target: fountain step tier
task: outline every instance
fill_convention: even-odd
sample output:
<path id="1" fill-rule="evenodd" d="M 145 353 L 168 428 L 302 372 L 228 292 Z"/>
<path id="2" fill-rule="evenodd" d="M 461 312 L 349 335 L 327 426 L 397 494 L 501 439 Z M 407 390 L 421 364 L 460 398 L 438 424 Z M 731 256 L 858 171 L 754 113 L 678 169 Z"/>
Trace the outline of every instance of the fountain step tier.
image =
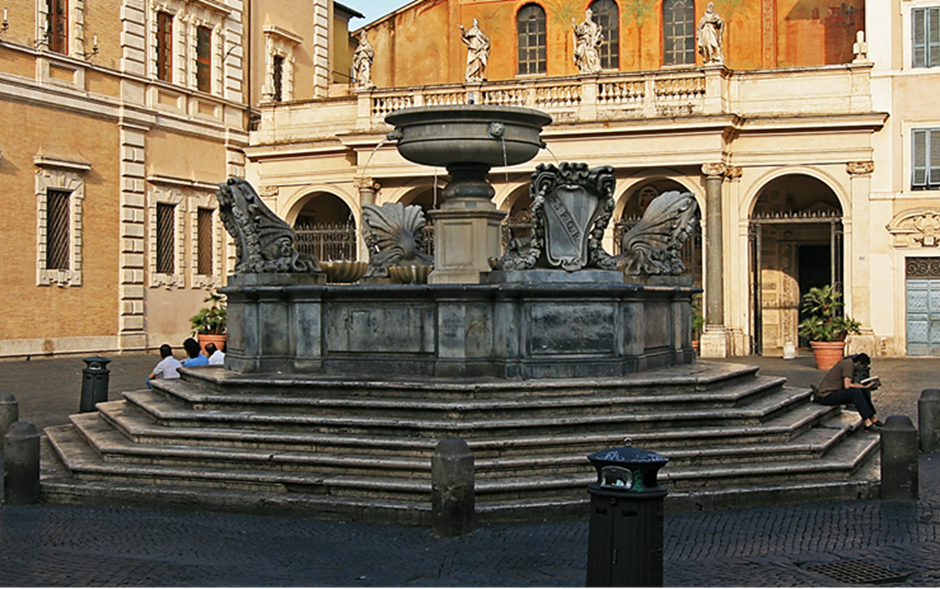
<path id="1" fill-rule="evenodd" d="M 232 275 L 223 291 L 228 297 L 228 333 L 226 367 L 238 373 L 296 373 L 391 377 L 432 376 L 471 378 L 484 376 L 517 379 L 615 377 L 661 367 L 690 364 L 696 359 L 691 344 L 691 297 L 700 290 L 686 286 L 625 285 L 619 272 L 587 271 L 586 276 L 619 276 L 622 282 L 573 282 L 582 273 L 553 270 L 535 273 L 553 279 L 523 283 L 400 285 L 291 285 L 290 274 L 276 279 L 282 283 L 265 284 L 259 275 Z"/>
<path id="2" fill-rule="evenodd" d="M 150 505 L 174 505 L 196 500 L 204 507 L 290 513 L 304 505 L 308 515 L 426 524 L 429 516 L 431 455 L 439 439 L 461 436 L 475 454 L 476 498 L 481 518 L 497 520 L 563 514 L 586 514 L 587 486 L 596 476 L 585 455 L 602 448 L 622 446 L 628 437 L 635 446 L 659 452 L 671 460 L 659 477 L 670 493 L 666 508 L 723 507 L 774 502 L 877 496 L 878 480 L 870 465 L 879 437 L 862 432 L 857 414 L 809 403 L 809 392 L 783 386 L 782 379 L 756 376 L 756 368 L 705 362 L 620 378 L 570 381 L 444 383 L 435 378 L 392 385 L 296 375 L 270 376 L 267 391 L 260 375 L 236 375 L 212 368 L 186 370 L 182 381 L 156 381 L 162 389 L 127 393 L 124 401 L 99 404 L 99 412 L 73 416 L 71 425 L 46 429 L 50 445 L 43 477 L 43 494 L 50 501 L 97 502 L 109 497 Z"/>

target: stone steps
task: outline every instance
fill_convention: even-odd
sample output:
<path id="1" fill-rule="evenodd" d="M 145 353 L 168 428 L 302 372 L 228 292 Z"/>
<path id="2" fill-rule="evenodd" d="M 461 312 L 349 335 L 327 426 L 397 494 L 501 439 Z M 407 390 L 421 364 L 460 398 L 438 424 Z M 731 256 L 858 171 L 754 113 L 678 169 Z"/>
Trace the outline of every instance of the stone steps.
<path id="1" fill-rule="evenodd" d="M 292 451 L 429 457 L 437 442 L 434 438 L 304 431 L 254 430 L 236 427 L 182 427 L 156 422 L 137 403 L 111 402 L 98 404 L 99 414 L 125 437 L 138 444 L 177 445 L 235 448 L 254 448 L 272 451 Z M 754 426 L 724 425 L 677 431 L 635 431 L 628 433 L 634 445 L 655 445 L 659 450 L 691 448 L 698 449 L 716 445 L 781 443 L 790 440 L 819 422 L 839 412 L 837 408 L 804 404 L 774 419 Z M 623 430 L 611 433 L 584 433 L 580 432 L 552 435 L 526 433 L 507 438 L 474 438 L 469 443 L 478 460 L 493 457 L 532 456 L 554 451 L 559 446 L 571 452 L 586 455 L 601 447 L 623 445 L 625 436 Z M 164 398 L 150 394 L 151 398 L 146 404 L 156 411 L 164 404 L 182 412 L 186 409 Z M 196 421 L 195 416 L 186 421 Z"/>
<path id="2" fill-rule="evenodd" d="M 347 391 L 322 390 L 320 385 L 313 383 L 305 385 L 303 396 L 259 393 L 249 396 L 240 391 L 208 392 L 203 386 L 207 381 L 170 380 L 154 382 L 155 390 L 170 398 L 207 411 L 307 414 L 344 416 L 348 415 L 437 419 L 452 419 L 456 414 L 466 420 L 485 418 L 509 418 L 522 413 L 529 415 L 554 415 L 566 409 L 588 409 L 595 414 L 616 413 L 628 407 L 633 411 L 654 411 L 667 409 L 680 405 L 687 410 L 725 408 L 739 406 L 770 394 L 785 383 L 785 378 L 758 376 L 732 383 L 718 389 L 659 391 L 633 387 L 631 380 L 625 379 L 622 388 L 600 387 L 572 383 L 564 396 L 555 391 L 550 394 L 531 392 L 525 395 L 510 389 L 500 396 L 479 395 L 477 389 L 468 386 L 463 398 L 437 399 L 425 390 L 408 397 L 400 395 L 389 397 L 351 394 Z"/>
<path id="3" fill-rule="evenodd" d="M 150 415 L 155 422 L 166 426 L 191 428 L 200 427 L 297 432 L 335 432 L 382 436 L 391 435 L 440 439 L 452 437 L 467 438 L 517 436 L 528 430 L 548 434 L 564 434 L 576 427 L 593 431 L 628 431 L 661 430 L 677 427 L 703 427 L 725 425 L 759 425 L 809 397 L 810 392 L 784 387 L 778 394 L 760 396 L 747 405 L 707 409 L 685 409 L 679 400 L 671 404 L 671 409 L 654 410 L 627 406 L 616 412 L 591 410 L 598 404 L 586 403 L 577 409 L 565 403 L 552 412 L 540 407 L 533 413 L 527 413 L 521 406 L 513 417 L 483 416 L 479 413 L 456 411 L 431 418 L 379 415 L 372 411 L 362 414 L 351 409 L 345 414 L 298 411 L 254 411 L 203 409 L 198 404 L 187 406 L 170 399 L 162 400 L 148 391 L 125 393 L 125 399 Z"/>
<path id="4" fill-rule="evenodd" d="M 659 477 L 670 493 L 666 504 L 691 508 L 863 496 L 877 492 L 878 480 L 867 467 L 880 437 L 862 432 L 857 414 L 809 403 L 809 392 L 784 386 L 782 379 L 761 377 L 749 367 L 701 362 L 690 367 L 665 369 L 637 376 L 586 382 L 534 381 L 447 383 L 443 400 L 432 404 L 437 384 L 387 383 L 385 390 L 363 381 L 358 390 L 346 379 L 272 376 L 272 390 L 248 395 L 241 386 L 261 387 L 258 378 L 213 369 L 184 371 L 184 380 L 159 383 L 159 390 L 127 392 L 124 401 L 98 404 L 98 412 L 72 416 L 72 424 L 47 429 L 49 460 L 59 467 L 43 475 L 43 495 L 54 501 L 87 502 L 121 496 L 150 505 L 195 502 L 247 511 L 295 513 L 308 509 L 311 517 L 357 518 L 404 523 L 426 523 L 429 512 L 431 455 L 439 439 L 463 437 L 475 455 L 476 497 L 480 518 L 508 520 L 562 514 L 586 514 L 587 485 L 597 477 L 585 456 L 597 450 L 630 444 L 662 453 L 671 460 Z"/>

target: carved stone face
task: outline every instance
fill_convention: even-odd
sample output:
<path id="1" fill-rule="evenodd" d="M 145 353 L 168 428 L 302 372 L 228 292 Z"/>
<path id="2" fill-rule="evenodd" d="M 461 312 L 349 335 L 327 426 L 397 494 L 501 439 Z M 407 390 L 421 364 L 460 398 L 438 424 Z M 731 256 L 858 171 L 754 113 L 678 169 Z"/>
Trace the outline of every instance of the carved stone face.
<path id="1" fill-rule="evenodd" d="M 591 21 L 592 19 L 593 12 L 591 9 L 587 9 L 585 12 L 585 18 L 587 21 Z"/>

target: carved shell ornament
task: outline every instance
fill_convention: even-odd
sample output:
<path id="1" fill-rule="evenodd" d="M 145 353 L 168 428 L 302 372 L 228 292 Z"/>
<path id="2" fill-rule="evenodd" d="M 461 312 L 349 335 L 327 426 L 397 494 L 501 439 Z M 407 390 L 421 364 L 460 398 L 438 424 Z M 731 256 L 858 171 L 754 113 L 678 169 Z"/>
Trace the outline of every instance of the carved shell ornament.
<path id="1" fill-rule="evenodd" d="M 239 178 L 229 178 L 216 193 L 219 203 L 219 213 L 224 226 L 233 238 L 236 248 L 236 274 L 255 273 L 312 273 L 321 271 L 315 258 L 297 251 L 295 247 L 296 237 L 292 228 L 266 206 L 249 182 Z"/>
<path id="2" fill-rule="evenodd" d="M 424 252 L 423 230 L 425 226 L 424 211 L 417 205 L 404 206 L 400 203 L 387 203 L 381 206 L 371 205 L 363 205 L 363 226 L 362 230 L 370 256 L 369 266 L 365 274 L 365 278 L 380 277 L 387 277 L 389 266 L 414 264 L 433 265 L 433 257 Z"/>
<path id="3" fill-rule="evenodd" d="M 624 235 L 621 241 L 621 254 L 616 257 L 618 267 L 628 275 L 681 275 L 685 270 L 680 253 L 682 246 L 694 228 L 696 221 L 697 204 L 693 195 L 687 192 L 670 191 L 662 194 L 651 202 L 639 223 Z"/>

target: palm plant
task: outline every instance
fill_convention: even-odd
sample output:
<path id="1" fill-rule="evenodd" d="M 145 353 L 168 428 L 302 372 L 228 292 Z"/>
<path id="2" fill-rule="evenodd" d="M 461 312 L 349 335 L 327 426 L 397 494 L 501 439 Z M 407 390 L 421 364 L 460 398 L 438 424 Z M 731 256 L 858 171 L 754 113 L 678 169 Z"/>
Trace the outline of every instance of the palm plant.
<path id="1" fill-rule="evenodd" d="M 220 335 L 226 333 L 226 308 L 223 294 L 210 293 L 203 301 L 207 303 L 211 303 L 209 307 L 201 309 L 198 313 L 190 318 L 192 328 L 195 335 Z"/>
<path id="2" fill-rule="evenodd" d="M 798 325 L 799 334 L 810 341 L 825 342 L 833 342 L 844 341 L 849 333 L 860 334 L 860 323 L 841 314 L 840 309 L 845 305 L 840 301 L 841 293 L 830 285 L 821 287 L 812 287 L 803 297 L 801 309 L 809 315 Z"/>

